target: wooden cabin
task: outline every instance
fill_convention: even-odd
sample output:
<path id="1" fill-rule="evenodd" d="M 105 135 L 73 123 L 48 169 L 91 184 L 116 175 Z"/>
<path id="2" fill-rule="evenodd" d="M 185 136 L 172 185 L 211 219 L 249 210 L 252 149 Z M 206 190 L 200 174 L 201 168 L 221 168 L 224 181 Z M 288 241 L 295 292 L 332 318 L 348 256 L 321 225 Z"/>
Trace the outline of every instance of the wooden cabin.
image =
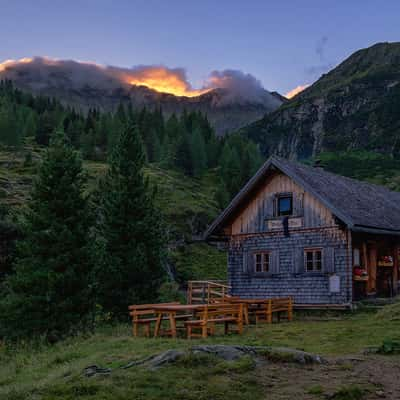
<path id="1" fill-rule="evenodd" d="M 271 157 L 237 195 L 229 205 L 211 225 L 205 234 L 206 241 L 225 241 L 228 248 L 228 278 L 232 295 L 247 298 L 292 297 L 298 307 L 349 307 L 356 300 L 372 296 L 394 296 L 398 290 L 400 235 L 400 193 L 391 191 L 386 188 L 330 173 L 319 167 L 312 167 L 275 157 Z"/>

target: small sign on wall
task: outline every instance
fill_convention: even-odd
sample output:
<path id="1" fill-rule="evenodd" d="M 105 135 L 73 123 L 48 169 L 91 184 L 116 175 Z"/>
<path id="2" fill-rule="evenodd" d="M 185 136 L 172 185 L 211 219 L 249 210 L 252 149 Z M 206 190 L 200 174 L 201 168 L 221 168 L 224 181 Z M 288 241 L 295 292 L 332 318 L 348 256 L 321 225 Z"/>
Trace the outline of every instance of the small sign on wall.
<path id="1" fill-rule="evenodd" d="M 339 276 L 335 274 L 336 275 L 331 275 L 329 278 L 329 289 L 330 293 L 336 293 L 340 292 L 340 278 Z"/>
<path id="2" fill-rule="evenodd" d="M 279 229 L 283 229 L 283 224 L 282 219 L 276 219 L 272 220 L 268 220 L 268 229 L 270 230 Z M 302 219 L 303 218 L 289 218 L 288 223 L 288 227 L 291 228 L 301 228 L 303 224 Z"/>

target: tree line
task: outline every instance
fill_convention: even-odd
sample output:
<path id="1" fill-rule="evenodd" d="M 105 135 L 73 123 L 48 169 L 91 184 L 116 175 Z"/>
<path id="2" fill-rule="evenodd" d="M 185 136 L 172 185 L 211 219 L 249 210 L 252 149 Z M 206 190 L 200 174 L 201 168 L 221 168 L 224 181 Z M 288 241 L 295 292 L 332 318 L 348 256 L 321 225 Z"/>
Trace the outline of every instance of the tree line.
<path id="1" fill-rule="evenodd" d="M 222 208 L 252 175 L 261 164 L 262 158 L 257 145 L 248 139 L 236 134 L 218 137 L 205 115 L 200 112 L 184 112 L 180 115 L 173 114 L 166 117 L 160 108 L 135 110 L 131 104 L 125 105 L 120 104 L 114 112 L 102 112 L 96 109 L 90 109 L 86 114 L 71 107 L 62 105 L 60 101 L 42 96 L 35 96 L 14 88 L 11 81 L 0 81 L 0 143 L 17 148 L 22 146 L 26 138 L 32 138 L 37 144 L 47 146 L 55 129 L 62 129 L 74 148 L 81 150 L 83 157 L 90 160 L 105 161 L 115 145 L 120 132 L 126 124 L 135 124 L 143 145 L 146 162 L 156 163 L 163 168 L 176 169 L 189 176 L 199 177 L 211 169 L 217 170 L 220 184 L 216 194 Z"/>
<path id="2" fill-rule="evenodd" d="M 126 318 L 128 305 L 140 301 L 156 301 L 161 284 L 166 278 L 164 264 L 166 247 L 163 224 L 159 211 L 154 204 L 154 192 L 143 175 L 144 155 L 137 127 L 128 124 L 122 131 L 111 154 L 107 172 L 90 195 L 85 194 L 86 180 L 80 153 L 73 148 L 63 131 L 59 131 L 53 135 L 43 160 L 29 200 L 21 219 L 22 238 L 17 243 L 16 259 L 12 273 L 8 274 L 2 284 L 0 294 L 0 338 L 13 339 L 42 336 L 51 342 L 56 341 L 75 332 L 94 328 L 96 317 L 113 319 Z"/>
<path id="3" fill-rule="evenodd" d="M 167 255 L 166 231 L 161 213 L 154 204 L 155 188 L 151 187 L 142 172 L 146 163 L 155 163 L 163 168 L 177 169 L 186 175 L 199 179 L 211 169 L 220 177 L 216 198 L 223 207 L 260 164 L 261 158 L 255 144 L 236 134 L 219 139 L 205 116 L 198 112 L 184 112 L 179 116 L 173 114 L 166 118 L 160 108 L 135 110 L 129 106 L 120 105 L 114 113 L 93 110 L 83 113 L 62 105 L 58 100 L 28 94 L 14 88 L 10 82 L 0 82 L 0 143 L 15 148 L 20 148 L 28 137 L 46 149 L 28 201 L 19 219 L 15 255 L 11 271 L 2 280 L 0 291 L 0 338 L 13 339 L 42 336 L 53 342 L 74 332 L 93 328 L 96 320 L 126 318 L 128 304 L 155 301 L 159 298 L 161 285 L 167 280 L 164 263 Z M 87 194 L 87 179 L 82 166 L 83 159 L 108 161 L 107 171 L 99 180 L 94 190 Z"/>

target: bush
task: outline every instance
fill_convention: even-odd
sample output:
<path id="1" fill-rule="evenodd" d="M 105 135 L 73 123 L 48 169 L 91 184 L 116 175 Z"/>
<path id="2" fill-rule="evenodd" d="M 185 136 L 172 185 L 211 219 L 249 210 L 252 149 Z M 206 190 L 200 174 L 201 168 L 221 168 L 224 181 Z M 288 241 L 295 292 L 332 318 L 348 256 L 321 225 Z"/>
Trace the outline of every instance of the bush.
<path id="1" fill-rule="evenodd" d="M 334 400 L 361 400 L 365 397 L 366 391 L 366 390 L 359 387 L 359 386 L 354 385 L 351 385 L 343 387 L 333 394 L 330 398 Z"/>
<path id="2" fill-rule="evenodd" d="M 378 353 L 385 354 L 400 354 L 400 340 L 386 339 L 378 349 Z"/>
<path id="3" fill-rule="evenodd" d="M 162 303 L 171 302 L 177 301 L 181 303 L 185 303 L 186 299 L 184 294 L 182 293 L 184 292 L 179 291 L 179 285 L 175 282 L 171 281 L 167 281 L 160 286 L 159 290 L 158 301 Z"/>

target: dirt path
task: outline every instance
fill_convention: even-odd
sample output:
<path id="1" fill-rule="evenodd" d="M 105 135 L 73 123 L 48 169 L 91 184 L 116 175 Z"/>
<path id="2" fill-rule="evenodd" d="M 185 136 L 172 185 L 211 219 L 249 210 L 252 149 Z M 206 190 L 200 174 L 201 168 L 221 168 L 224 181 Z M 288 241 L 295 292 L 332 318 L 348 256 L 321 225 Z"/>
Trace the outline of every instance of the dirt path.
<path id="1" fill-rule="evenodd" d="M 357 356 L 345 358 L 330 359 L 330 364 L 305 366 L 290 364 L 263 362 L 255 371 L 257 379 L 265 389 L 265 399 L 284 400 L 292 399 L 297 400 L 328 398 L 342 400 L 355 400 L 359 399 L 368 400 L 381 399 L 400 400 L 400 356 L 385 356 L 370 355 L 366 356 Z M 345 388 L 341 395 L 337 393 L 341 388 Z"/>

